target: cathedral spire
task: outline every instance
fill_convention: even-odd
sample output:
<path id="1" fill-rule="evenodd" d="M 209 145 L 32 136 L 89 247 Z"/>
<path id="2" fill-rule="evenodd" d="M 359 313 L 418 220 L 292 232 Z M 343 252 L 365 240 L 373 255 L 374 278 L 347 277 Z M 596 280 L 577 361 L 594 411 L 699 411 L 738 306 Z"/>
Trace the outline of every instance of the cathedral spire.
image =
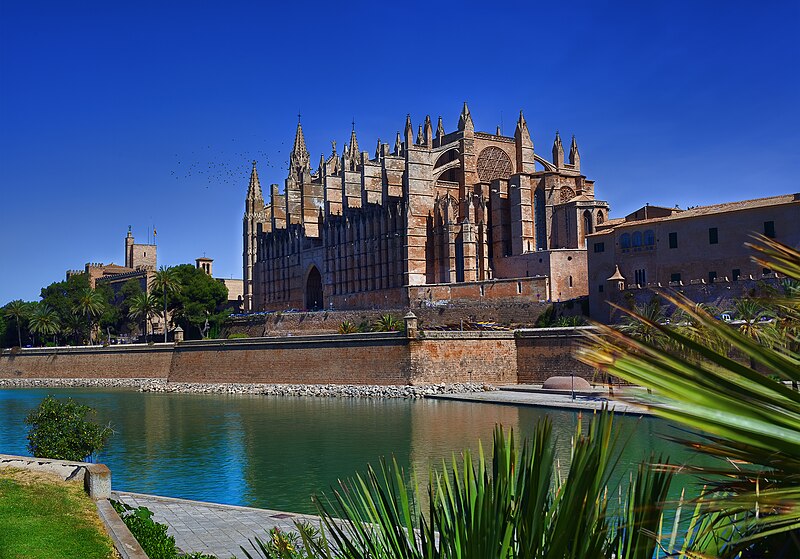
<path id="1" fill-rule="evenodd" d="M 249 184 L 247 197 L 249 200 L 253 200 L 261 198 L 263 199 L 259 180 L 256 167 L 257 163 L 254 159 L 252 162 L 252 167 Z"/>
<path id="2" fill-rule="evenodd" d="M 553 158 L 553 163 L 558 169 L 563 168 L 564 164 L 564 152 L 562 143 L 559 132 L 557 130 L 552 150 Z"/>
<path id="3" fill-rule="evenodd" d="M 522 110 L 518 118 L 514 135 L 517 161 L 517 172 L 531 173 L 535 172 L 535 161 L 534 148 L 526 122 Z"/>
<path id="4" fill-rule="evenodd" d="M 355 125 L 353 121 L 350 139 L 348 157 L 349 155 L 349 166 L 351 171 L 356 170 L 360 159 L 360 152 L 357 138 L 355 129 Z"/>
<path id="5" fill-rule="evenodd" d="M 395 156 L 399 156 L 401 152 L 402 146 L 402 140 L 400 132 L 398 130 L 396 137 L 396 139 L 394 149 L 394 154 Z"/>
<path id="6" fill-rule="evenodd" d="M 580 156 L 575 136 L 573 134 L 569 155 L 569 160 L 570 164 L 574 166 L 576 170 L 580 170 Z"/>
<path id="7" fill-rule="evenodd" d="M 299 114 L 295 140 L 292 151 L 290 155 L 290 171 L 294 174 L 299 174 L 306 170 L 310 170 L 310 156 L 308 150 L 307 150 Z"/>
<path id="8" fill-rule="evenodd" d="M 412 126 L 410 114 L 407 114 L 406 122 L 405 126 L 404 135 L 404 139 L 406 150 L 413 144 L 413 126 Z"/>
<path id="9" fill-rule="evenodd" d="M 433 145 L 433 138 L 432 123 L 430 115 L 427 115 L 425 119 L 424 128 L 424 132 L 423 141 L 426 147 L 430 149 Z"/>
<path id="10" fill-rule="evenodd" d="M 464 131 L 470 133 L 474 133 L 474 124 L 468 107 L 466 101 L 465 101 L 463 105 L 462 111 L 459 118 L 458 129 L 460 131 Z"/>

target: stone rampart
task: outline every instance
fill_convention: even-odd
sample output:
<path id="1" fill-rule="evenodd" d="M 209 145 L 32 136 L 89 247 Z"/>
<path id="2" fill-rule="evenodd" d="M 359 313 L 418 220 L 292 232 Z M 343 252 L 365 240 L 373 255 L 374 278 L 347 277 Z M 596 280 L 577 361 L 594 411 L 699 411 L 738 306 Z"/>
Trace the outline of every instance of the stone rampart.
<path id="1" fill-rule="evenodd" d="M 78 378 L 83 379 L 164 379 L 176 383 L 259 383 L 292 384 L 417 385 L 439 383 L 480 383 L 493 384 L 538 383 L 549 377 L 573 373 L 589 380 L 594 379 L 594 371 L 573 359 L 572 352 L 580 336 L 580 328 L 559 328 L 510 331 L 425 331 L 412 340 L 402 333 L 371 333 L 340 335 L 336 334 L 197 341 L 146 346 L 14 349 L 0 352 L 0 379 Z"/>
<path id="2" fill-rule="evenodd" d="M 581 339 L 581 332 L 592 327 L 572 327 L 568 328 L 556 328 L 524 329 L 516 331 L 516 353 L 518 376 L 518 383 L 523 384 L 541 384 L 549 377 L 567 374 L 574 374 L 589 381 L 603 382 L 605 379 L 597 377 L 595 369 L 576 360 L 573 354 Z"/>

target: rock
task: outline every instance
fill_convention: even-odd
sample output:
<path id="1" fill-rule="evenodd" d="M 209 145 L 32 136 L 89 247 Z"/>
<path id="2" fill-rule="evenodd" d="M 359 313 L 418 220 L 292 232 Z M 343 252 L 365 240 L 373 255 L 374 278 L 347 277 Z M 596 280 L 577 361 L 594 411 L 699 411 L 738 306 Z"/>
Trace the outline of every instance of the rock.
<path id="1" fill-rule="evenodd" d="M 543 389 L 550 390 L 566 390 L 587 391 L 593 389 L 587 380 L 576 376 L 571 377 L 567 376 L 555 376 L 546 379 L 542 386 Z"/>

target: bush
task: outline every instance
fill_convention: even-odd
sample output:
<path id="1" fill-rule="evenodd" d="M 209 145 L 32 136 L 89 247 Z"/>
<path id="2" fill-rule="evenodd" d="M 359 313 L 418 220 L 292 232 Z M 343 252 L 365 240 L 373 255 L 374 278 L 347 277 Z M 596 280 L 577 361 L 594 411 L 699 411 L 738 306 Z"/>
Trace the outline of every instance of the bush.
<path id="1" fill-rule="evenodd" d="M 359 328 L 354 324 L 348 320 L 344 320 L 340 325 L 338 329 L 338 334 L 350 334 L 359 332 Z"/>
<path id="2" fill-rule="evenodd" d="M 124 503 L 112 500 L 111 502 L 117 512 L 150 559 L 175 559 L 178 555 L 174 537 L 167 534 L 167 526 L 152 520 L 152 511 L 145 507 L 134 508 Z"/>
<path id="3" fill-rule="evenodd" d="M 228 339 L 243 339 L 248 338 L 247 334 L 241 333 L 233 333 L 228 336 Z"/>
<path id="4" fill-rule="evenodd" d="M 91 460 L 93 454 L 103 448 L 113 431 L 109 426 L 101 426 L 86 417 L 95 415 L 95 410 L 85 405 L 78 404 L 70 398 L 63 402 L 48 395 L 41 403 L 38 408 L 30 412 L 24 422 L 29 426 L 28 441 L 28 450 L 36 457 L 65 460 L 84 461 Z"/>

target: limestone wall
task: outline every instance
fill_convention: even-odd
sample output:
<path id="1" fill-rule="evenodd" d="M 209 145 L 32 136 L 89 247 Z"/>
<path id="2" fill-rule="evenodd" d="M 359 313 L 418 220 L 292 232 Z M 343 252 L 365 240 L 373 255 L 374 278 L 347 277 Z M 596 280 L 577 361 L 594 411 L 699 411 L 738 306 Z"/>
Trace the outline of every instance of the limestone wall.
<path id="1" fill-rule="evenodd" d="M 549 328 L 520 330 L 516 332 L 516 351 L 518 378 L 519 384 L 534 384 L 541 383 L 549 377 L 570 374 L 574 374 L 590 381 L 603 381 L 604 379 L 596 375 L 594 369 L 576 360 L 573 354 L 581 338 L 581 331 L 589 327 L 578 327 L 574 328 Z"/>
<path id="2" fill-rule="evenodd" d="M 175 345 L 63 348 L 3 350 L 0 354 L 0 378 L 163 378 L 172 382 L 195 383 L 353 384 L 392 385 L 443 383 L 475 383 L 504 384 L 541 382 L 550 376 L 574 373 L 590 380 L 595 376 L 592 370 L 573 359 L 572 352 L 579 337 L 579 329 L 558 329 L 468 332 L 428 331 L 411 340 L 401 333 L 374 333 L 343 335 L 314 335 L 185 342 Z"/>
<path id="3" fill-rule="evenodd" d="M 173 355 L 173 343 L 166 344 L 96 347 L 27 348 L 11 350 L 3 350 L 0 356 L 0 378 L 168 378 Z"/>

